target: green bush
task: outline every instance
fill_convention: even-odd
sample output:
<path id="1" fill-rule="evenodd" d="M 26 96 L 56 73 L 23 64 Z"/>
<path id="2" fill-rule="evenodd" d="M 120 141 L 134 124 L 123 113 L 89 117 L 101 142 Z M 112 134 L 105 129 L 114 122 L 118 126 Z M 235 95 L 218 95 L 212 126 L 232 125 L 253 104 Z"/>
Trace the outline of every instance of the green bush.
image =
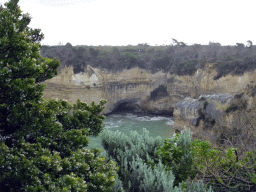
<path id="1" fill-rule="evenodd" d="M 189 146 L 192 146 L 189 140 L 191 139 L 188 134 L 182 133 L 178 141 L 178 137 L 172 139 L 170 144 L 166 143 L 162 144 L 162 140 L 160 137 L 154 138 L 148 136 L 149 132 L 143 129 L 143 135 L 139 135 L 136 131 L 131 131 L 131 136 L 129 137 L 117 131 L 113 132 L 105 129 L 100 135 L 102 139 L 102 144 L 106 152 L 106 159 L 115 160 L 120 168 L 118 174 L 123 184 L 125 190 L 130 191 L 162 191 L 182 191 L 186 189 L 194 191 L 211 191 L 211 189 L 207 190 L 206 189 L 201 181 L 196 184 L 187 182 L 188 175 L 193 173 L 190 170 L 193 161 Z M 160 146 L 159 154 L 155 153 Z M 175 142 L 177 142 L 178 147 L 175 147 Z M 170 160 L 167 158 L 171 156 Z M 168 145 L 162 147 L 162 145 Z"/>
<path id="2" fill-rule="evenodd" d="M 148 136 L 148 133 L 144 128 L 142 137 L 136 132 L 132 132 L 130 138 L 118 132 L 104 131 L 101 134 L 103 147 L 107 152 L 107 159 L 115 160 L 120 168 L 118 173 L 125 189 L 128 191 L 148 191 L 152 190 L 159 191 L 173 191 L 177 190 L 186 191 L 206 191 L 207 186 L 211 191 L 211 186 L 214 191 L 248 191 L 249 185 L 252 189 L 256 189 L 256 176 L 255 171 L 248 172 L 251 168 L 255 166 L 253 159 L 256 157 L 256 153 L 247 152 L 246 158 L 238 160 L 235 148 L 231 148 L 224 152 L 222 147 L 218 151 L 215 147 L 211 149 L 209 142 L 196 139 L 191 142 L 191 135 L 189 131 L 182 132 L 174 137 L 163 141 L 158 137 L 154 139 Z M 232 178 L 244 178 L 238 181 Z M 200 181 L 206 181 L 208 185 L 205 185 Z M 245 167 L 250 161 L 250 166 Z M 197 185 L 193 181 L 198 181 Z"/>
<path id="3" fill-rule="evenodd" d="M 247 152 L 247 157 L 238 161 L 238 158 L 236 148 L 232 148 L 228 149 L 225 154 L 223 151 L 218 151 L 215 147 L 211 149 L 210 145 L 208 141 L 201 141 L 196 139 L 189 145 L 184 146 L 184 143 L 189 140 L 184 138 L 185 135 L 181 135 L 177 134 L 174 138 L 169 139 L 165 139 L 164 145 L 158 148 L 156 153 L 155 163 L 148 161 L 152 168 L 154 168 L 154 166 L 157 162 L 162 161 L 165 166 L 167 166 L 166 170 L 172 170 L 175 176 L 174 186 L 180 182 L 184 182 L 189 176 L 189 181 L 193 181 L 193 179 L 203 179 L 203 181 L 208 182 L 207 187 L 212 186 L 213 191 L 250 191 L 250 186 L 253 191 L 256 187 L 256 176 L 255 171 L 251 171 L 251 167 L 255 168 L 255 164 L 253 164 L 256 153 Z M 251 162 L 250 166 L 245 166 L 247 162 Z M 242 180 L 233 180 L 233 178 L 242 178 Z M 220 172 L 222 172 L 222 177 L 217 176 Z M 188 190 L 189 186 L 187 180 L 186 182 L 187 186 L 186 187 Z M 190 158 L 188 154 L 192 155 L 192 162 Z M 183 156 L 187 157 L 189 159 L 185 159 Z M 206 178 L 211 178 L 210 181 Z"/>
<path id="4" fill-rule="evenodd" d="M 251 191 L 256 189 L 256 176 L 255 171 L 251 171 L 251 167 L 255 167 L 255 163 L 253 166 L 253 159 L 255 158 L 256 152 L 250 153 L 252 152 L 246 152 L 248 157 L 238 160 L 236 148 L 229 148 L 225 153 L 222 146 L 220 151 L 215 147 L 211 149 L 210 145 L 208 141 L 203 142 L 197 139 L 192 142 L 192 153 L 194 157 L 192 166 L 193 170 L 197 171 L 196 179 L 203 179 L 203 181 L 208 182 L 207 186 L 212 186 L 214 191 Z M 251 162 L 250 166 L 246 163 Z M 244 166 L 247 164 L 249 166 Z"/>
<path id="5" fill-rule="evenodd" d="M 163 145 L 159 147 L 156 153 L 156 155 L 161 158 L 160 159 L 163 163 L 164 165 L 168 166 L 167 170 L 172 170 L 175 176 L 175 179 L 174 186 L 178 186 L 179 183 L 188 179 L 188 175 L 192 175 L 193 180 L 195 176 L 195 172 L 191 170 L 192 163 L 191 150 L 191 146 L 192 146 L 190 142 L 191 138 L 191 136 L 187 135 L 189 134 L 183 135 L 183 137 L 178 140 L 180 136 L 178 133 L 177 136 L 173 138 L 169 139 L 165 139 Z M 153 169 L 155 164 L 156 163 L 149 162 Z M 159 162 L 159 158 L 155 158 L 155 162 Z"/>

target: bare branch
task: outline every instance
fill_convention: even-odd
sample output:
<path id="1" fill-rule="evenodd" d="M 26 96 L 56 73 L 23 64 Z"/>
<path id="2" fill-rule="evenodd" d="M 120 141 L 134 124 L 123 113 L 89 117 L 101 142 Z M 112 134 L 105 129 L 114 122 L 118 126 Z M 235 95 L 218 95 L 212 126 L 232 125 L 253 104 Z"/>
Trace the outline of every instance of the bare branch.
<path id="1" fill-rule="evenodd" d="M 173 42 L 177 44 L 179 47 L 180 44 L 177 40 L 172 38 Z"/>

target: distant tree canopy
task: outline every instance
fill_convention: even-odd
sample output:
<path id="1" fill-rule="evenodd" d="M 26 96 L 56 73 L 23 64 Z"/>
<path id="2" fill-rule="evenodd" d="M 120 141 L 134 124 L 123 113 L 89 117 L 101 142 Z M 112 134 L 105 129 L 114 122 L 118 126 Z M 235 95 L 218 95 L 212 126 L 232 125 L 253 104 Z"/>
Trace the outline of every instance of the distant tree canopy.
<path id="1" fill-rule="evenodd" d="M 147 48 L 151 46 L 146 43 L 142 44 L 143 43 L 140 43 L 136 46 L 141 47 Z"/>
<path id="2" fill-rule="evenodd" d="M 214 46 L 221 46 L 221 44 L 217 42 L 218 43 L 211 42 L 210 40 L 209 45 Z"/>
<path id="3" fill-rule="evenodd" d="M 236 43 L 237 47 L 240 48 L 244 48 L 246 46 L 242 43 Z"/>
<path id="4" fill-rule="evenodd" d="M 99 50 L 98 49 L 90 48 L 89 49 L 90 55 L 94 56 L 92 57 L 97 57 L 99 54 Z"/>
<path id="5" fill-rule="evenodd" d="M 77 53 L 79 56 L 83 56 L 85 54 L 86 50 L 86 48 L 84 47 L 80 47 L 77 49 Z"/>
<path id="6" fill-rule="evenodd" d="M 169 71 L 170 73 L 182 75 L 183 74 L 193 74 L 196 68 L 203 67 L 203 62 L 214 62 L 218 64 L 215 66 L 219 72 L 219 78 L 224 73 L 219 70 L 222 67 L 217 63 L 223 63 L 230 73 L 236 68 L 230 66 L 230 64 L 225 63 L 227 57 L 232 59 L 228 61 L 234 63 L 234 65 L 243 65 L 244 62 L 249 60 L 254 61 L 253 58 L 244 59 L 248 57 L 254 57 L 255 49 L 250 40 L 247 41 L 248 45 L 246 48 L 242 43 L 238 43 L 234 46 L 223 46 L 219 43 L 209 42 L 209 45 L 194 44 L 189 46 L 185 42 L 179 41 L 173 38 L 174 46 L 151 46 L 146 43 L 140 43 L 136 46 L 98 46 L 96 49 L 95 46 L 74 46 L 70 49 L 68 42 L 66 46 L 57 47 L 42 46 L 41 54 L 50 58 L 58 57 L 63 65 L 76 65 L 75 68 L 79 71 L 84 69 L 88 64 L 94 67 L 98 67 L 105 68 L 111 71 L 121 71 L 124 69 L 129 69 L 137 66 L 141 68 L 149 70 L 154 73 L 161 69 L 166 72 Z M 256 65 L 253 63 L 248 66 L 243 69 L 252 68 Z M 55 51 L 58 49 L 62 49 L 63 50 Z M 88 51 L 84 48 L 88 47 Z"/>
<path id="7" fill-rule="evenodd" d="M 71 49 L 72 48 L 72 44 L 68 42 L 69 43 L 66 43 L 65 47 Z"/>
<path id="8" fill-rule="evenodd" d="M 248 40 L 247 43 L 248 41 L 248 47 L 252 47 L 252 43 L 253 45 L 252 41 Z"/>

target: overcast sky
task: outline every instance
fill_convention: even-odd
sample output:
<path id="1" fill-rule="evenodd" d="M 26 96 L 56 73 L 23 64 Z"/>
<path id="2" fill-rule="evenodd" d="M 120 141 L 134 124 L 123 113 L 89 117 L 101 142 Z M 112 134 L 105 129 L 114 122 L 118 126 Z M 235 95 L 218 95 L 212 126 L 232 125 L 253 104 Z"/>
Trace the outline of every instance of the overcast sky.
<path id="1" fill-rule="evenodd" d="M 146 0 L 46 0 L 20 0 L 19 5 L 24 14 L 28 12 L 32 17 L 29 27 L 34 28 L 41 28 L 46 38 L 40 43 L 43 45 L 57 45 L 61 42 L 64 46 L 69 41 L 73 46 L 80 45 L 136 45 L 139 43 L 147 43 L 150 45 L 162 44 L 169 45 L 173 42 L 172 37 L 189 45 L 196 43 L 208 45 L 209 41 L 221 43 L 223 45 L 235 45 L 237 42 L 246 44 L 249 39 L 256 45 L 256 37 L 255 10 L 256 0 Z M 2 5 L 8 0 L 0 0 Z"/>

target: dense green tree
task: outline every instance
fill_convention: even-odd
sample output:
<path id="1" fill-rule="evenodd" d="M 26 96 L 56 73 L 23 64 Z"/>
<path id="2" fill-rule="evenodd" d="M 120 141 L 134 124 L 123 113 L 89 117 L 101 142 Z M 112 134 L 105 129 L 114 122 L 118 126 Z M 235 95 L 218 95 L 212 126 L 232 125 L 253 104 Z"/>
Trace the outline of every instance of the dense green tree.
<path id="1" fill-rule="evenodd" d="M 65 47 L 69 48 L 70 50 L 72 48 L 72 44 L 68 42 L 69 43 L 66 43 Z"/>
<path id="2" fill-rule="evenodd" d="M 124 65 L 128 68 L 126 69 L 130 69 L 136 66 L 138 62 L 138 56 L 134 55 L 133 54 L 129 52 L 125 52 L 124 55 Z"/>
<path id="3" fill-rule="evenodd" d="M 170 64 L 170 58 L 166 56 L 163 56 L 159 58 L 153 60 L 153 68 L 156 69 L 163 69 L 163 71 L 166 71 L 168 67 Z"/>
<path id="4" fill-rule="evenodd" d="M 77 50 L 78 57 L 79 56 L 83 56 L 85 54 L 86 50 L 86 48 L 84 47 L 79 47 Z"/>
<path id="5" fill-rule="evenodd" d="M 40 30 L 32 30 L 27 27 L 31 19 L 27 14 L 23 14 L 18 5 L 19 0 L 11 0 L 4 5 L 8 8 L 0 7 L 0 14 L 1 23 L 0 28 L 0 132 L 1 136 L 0 141 L 0 187 L 1 191 L 111 191 L 114 184 L 118 168 L 114 162 L 104 163 L 104 157 L 99 156 L 101 150 L 97 149 L 89 150 L 85 148 L 89 142 L 88 135 L 97 136 L 103 129 L 102 127 L 105 116 L 99 114 L 103 111 L 106 101 L 101 100 L 99 106 L 92 102 L 90 107 L 78 99 L 76 103 L 72 106 L 66 101 L 62 99 L 52 99 L 46 100 L 42 98 L 45 85 L 41 83 L 46 79 L 50 79 L 57 74 L 57 68 L 60 64 L 59 60 L 40 57 L 40 39 L 44 34 L 39 34 Z M 73 115 L 68 114 L 73 109 Z"/>
<path id="6" fill-rule="evenodd" d="M 114 48 L 113 46 L 112 51 L 109 55 L 109 59 L 110 59 L 112 63 L 116 63 L 118 60 L 119 58 L 120 60 L 121 55 L 119 51 L 115 46 Z"/>
<path id="7" fill-rule="evenodd" d="M 90 48 L 89 47 L 89 52 L 92 57 L 95 58 L 99 55 L 99 50 L 98 49 Z"/>

